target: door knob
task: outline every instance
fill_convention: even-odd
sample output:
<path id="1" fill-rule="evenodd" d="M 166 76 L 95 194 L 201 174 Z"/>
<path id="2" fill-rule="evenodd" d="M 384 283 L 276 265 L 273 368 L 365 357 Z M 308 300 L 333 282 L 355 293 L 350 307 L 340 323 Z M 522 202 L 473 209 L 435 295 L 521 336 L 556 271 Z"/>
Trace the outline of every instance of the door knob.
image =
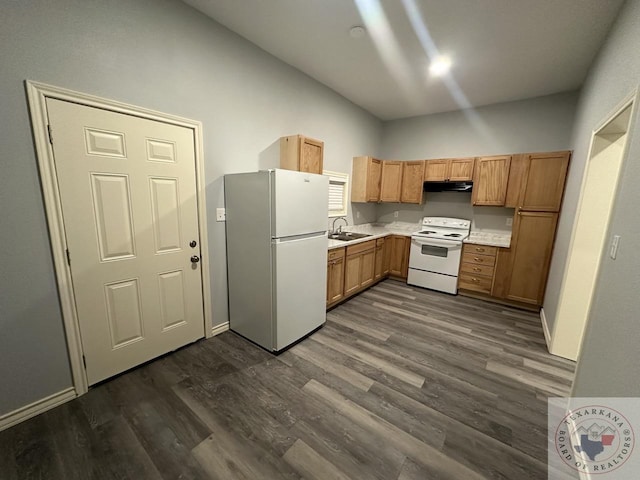
<path id="1" fill-rule="evenodd" d="M 195 248 L 197 246 L 197 242 L 194 240 L 193 240 L 189 243 L 190 247 Z"/>
<path id="2" fill-rule="evenodd" d="M 196 263 L 200 261 L 200 258 L 198 256 L 194 255 L 190 258 L 191 262 L 195 264 Z"/>

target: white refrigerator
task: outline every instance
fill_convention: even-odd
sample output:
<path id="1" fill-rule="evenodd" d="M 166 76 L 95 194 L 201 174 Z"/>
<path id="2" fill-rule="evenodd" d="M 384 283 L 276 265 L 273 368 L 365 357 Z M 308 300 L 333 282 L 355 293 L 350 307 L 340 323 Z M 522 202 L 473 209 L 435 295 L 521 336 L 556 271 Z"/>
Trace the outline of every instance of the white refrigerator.
<path id="1" fill-rule="evenodd" d="M 227 270 L 230 329 L 270 351 L 282 350 L 322 325 L 326 319 L 326 296 L 328 200 L 328 176 L 286 170 L 276 169 L 258 172 L 224 175 L 226 219 Z"/>

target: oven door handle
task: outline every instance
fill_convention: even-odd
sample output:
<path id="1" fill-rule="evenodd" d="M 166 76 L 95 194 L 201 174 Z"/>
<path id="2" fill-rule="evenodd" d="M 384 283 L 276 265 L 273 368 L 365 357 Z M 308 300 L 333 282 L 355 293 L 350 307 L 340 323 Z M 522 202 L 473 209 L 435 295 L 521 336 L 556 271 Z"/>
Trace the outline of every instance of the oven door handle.
<path id="1" fill-rule="evenodd" d="M 412 242 L 414 242 L 418 245 L 423 245 L 440 247 L 444 247 L 450 249 L 454 249 L 461 248 L 463 242 L 453 242 L 445 241 L 434 239 L 422 239 L 412 238 Z"/>

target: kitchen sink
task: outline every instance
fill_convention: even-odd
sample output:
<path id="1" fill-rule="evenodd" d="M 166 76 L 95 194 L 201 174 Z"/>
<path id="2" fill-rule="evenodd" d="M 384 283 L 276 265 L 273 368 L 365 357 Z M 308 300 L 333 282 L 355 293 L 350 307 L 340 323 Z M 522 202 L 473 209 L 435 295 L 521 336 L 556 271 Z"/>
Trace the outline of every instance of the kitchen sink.
<path id="1" fill-rule="evenodd" d="M 359 239 L 372 236 L 371 234 L 360 233 L 350 232 L 343 232 L 339 233 L 329 234 L 328 237 L 329 239 L 345 241 Z"/>

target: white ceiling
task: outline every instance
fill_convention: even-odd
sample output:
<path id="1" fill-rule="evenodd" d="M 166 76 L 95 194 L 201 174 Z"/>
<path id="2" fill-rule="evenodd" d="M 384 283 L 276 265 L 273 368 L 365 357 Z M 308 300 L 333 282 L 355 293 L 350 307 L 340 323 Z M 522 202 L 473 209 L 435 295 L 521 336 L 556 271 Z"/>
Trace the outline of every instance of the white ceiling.
<path id="1" fill-rule="evenodd" d="M 580 85 L 624 0 L 183 0 L 190 5 L 287 63 L 304 72 L 383 120 L 395 119 L 533 97 L 577 89 Z M 451 74 L 443 79 L 430 77 L 428 71 L 430 46 L 424 47 L 415 31 L 428 32 L 438 52 L 451 56 L 453 63 Z M 361 38 L 352 38 L 348 32 L 354 24 L 367 27 L 367 34 Z M 407 14 L 415 6 L 417 14 Z"/>

